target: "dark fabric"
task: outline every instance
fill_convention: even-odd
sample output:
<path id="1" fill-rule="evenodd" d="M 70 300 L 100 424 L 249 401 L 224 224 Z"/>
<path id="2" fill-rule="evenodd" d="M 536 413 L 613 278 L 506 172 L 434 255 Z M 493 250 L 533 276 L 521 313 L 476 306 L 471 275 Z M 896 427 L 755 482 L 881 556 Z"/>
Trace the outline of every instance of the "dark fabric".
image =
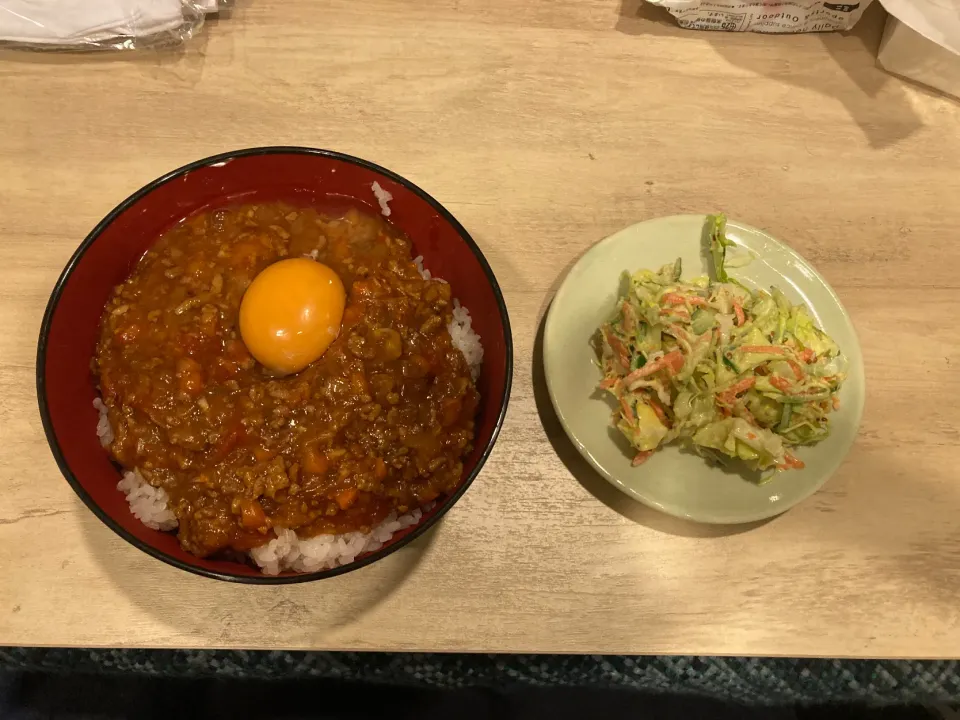
<path id="1" fill-rule="evenodd" d="M 597 717 L 606 720 L 700 720 L 798 720 L 794 710 L 787 708 L 749 708 L 704 698 L 652 696 L 624 690 L 519 687 L 509 690 L 470 688 L 456 690 L 364 684 L 325 679 L 271 680 L 174 679 L 118 676 L 52 675 L 30 673 L 19 676 L 16 686 L 8 686 L 5 707 L 0 713 L 2 720 L 75 720 L 129 718 L 138 720 L 202 718 L 232 720 L 247 717 L 267 717 L 284 719 L 321 718 L 332 720 L 390 719 L 445 720 L 519 720 L 523 719 L 578 720 Z"/>
<path id="2" fill-rule="evenodd" d="M 429 688 L 506 688 L 524 686 L 624 689 L 698 696 L 756 705 L 858 701 L 877 703 L 924 703 L 960 701 L 960 675 L 957 661 L 860 661 L 652 656 L 648 657 L 536 655 L 458 655 L 395 653 L 335 653 L 157 650 L 121 650 L 0 648 L 0 669 L 86 673 L 115 673 L 170 678 L 230 678 L 284 680 L 312 678 Z"/>

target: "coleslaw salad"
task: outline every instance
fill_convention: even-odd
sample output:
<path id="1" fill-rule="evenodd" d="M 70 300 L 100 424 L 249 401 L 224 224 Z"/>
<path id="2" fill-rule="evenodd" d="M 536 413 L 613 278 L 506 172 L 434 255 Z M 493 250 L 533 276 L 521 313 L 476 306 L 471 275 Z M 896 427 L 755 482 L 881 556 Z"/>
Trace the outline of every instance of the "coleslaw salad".
<path id="1" fill-rule="evenodd" d="M 699 453 L 724 463 L 737 462 L 769 479 L 776 471 L 803 468 L 803 462 L 792 453 L 797 446 L 811 445 L 829 436 L 829 414 L 840 406 L 838 392 L 845 378 L 845 362 L 835 342 L 815 325 L 805 306 L 792 304 L 777 288 L 752 290 L 727 274 L 736 263 L 727 253 L 734 244 L 726 238 L 724 215 L 708 216 L 705 230 L 714 274 L 683 281 L 680 260 L 657 271 L 641 270 L 629 275 L 625 294 L 619 298 L 613 317 L 599 329 L 603 378 L 599 386 L 616 399 L 615 425 L 634 449 L 633 465 L 644 463 L 659 447 L 676 440 L 687 443 Z"/>

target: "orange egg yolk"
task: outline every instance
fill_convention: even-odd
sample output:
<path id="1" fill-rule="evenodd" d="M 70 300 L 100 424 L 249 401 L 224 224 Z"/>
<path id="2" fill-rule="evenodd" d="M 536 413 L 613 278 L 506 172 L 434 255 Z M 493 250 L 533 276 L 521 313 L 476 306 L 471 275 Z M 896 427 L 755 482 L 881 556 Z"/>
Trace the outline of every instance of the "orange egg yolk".
<path id="1" fill-rule="evenodd" d="M 330 267 L 306 258 L 281 260 L 267 267 L 255 277 L 242 298 L 239 315 L 240 332 L 243 340 L 253 357 L 270 370 L 285 374 L 298 372 L 319 358 L 338 336 L 345 305 L 345 291 L 341 279 Z"/>

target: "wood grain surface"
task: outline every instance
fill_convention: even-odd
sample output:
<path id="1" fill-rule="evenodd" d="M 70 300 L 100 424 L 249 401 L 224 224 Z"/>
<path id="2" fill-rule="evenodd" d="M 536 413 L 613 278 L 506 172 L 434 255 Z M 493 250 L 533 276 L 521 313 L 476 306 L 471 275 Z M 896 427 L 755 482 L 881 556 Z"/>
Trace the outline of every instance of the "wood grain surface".
<path id="1" fill-rule="evenodd" d="M 882 73 L 874 63 L 883 13 L 871 11 L 853 33 L 783 37 L 682 32 L 663 16 L 625 0 L 328 0 L 241 0 L 183 50 L 111 56 L 0 53 L 0 620 L 0 644 L 23 645 L 949 657 L 960 649 L 960 318 L 954 310 L 960 283 L 960 106 Z M 151 179 L 186 162 L 227 149 L 265 144 L 299 144 L 347 151 L 393 168 L 434 194 L 474 234 L 502 284 L 514 327 L 517 372 L 506 426 L 484 473 L 433 533 L 369 568 L 327 581 L 287 587 L 243 587 L 194 577 L 152 559 L 114 535 L 81 504 L 57 470 L 43 436 L 35 398 L 34 365 L 40 317 L 57 276 L 82 237 L 118 202 Z M 684 524 L 634 504 L 589 470 L 562 434 L 545 396 L 538 337 L 543 311 L 566 268 L 591 244 L 626 225 L 659 215 L 720 210 L 790 243 L 822 271 L 851 313 L 863 344 L 869 396 L 859 440 L 841 469 L 814 498 L 770 523 L 732 529 Z"/>

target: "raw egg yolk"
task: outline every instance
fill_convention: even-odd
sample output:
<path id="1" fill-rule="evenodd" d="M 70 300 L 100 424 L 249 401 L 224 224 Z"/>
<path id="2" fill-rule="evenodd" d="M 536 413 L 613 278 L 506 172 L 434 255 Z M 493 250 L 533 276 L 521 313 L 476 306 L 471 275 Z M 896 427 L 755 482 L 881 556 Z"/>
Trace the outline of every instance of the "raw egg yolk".
<path id="1" fill-rule="evenodd" d="M 345 305 L 345 291 L 341 279 L 330 267 L 306 258 L 281 260 L 267 267 L 255 277 L 242 298 L 239 315 L 240 332 L 243 340 L 253 357 L 270 370 L 285 374 L 298 372 L 319 358 L 338 336 Z"/>

